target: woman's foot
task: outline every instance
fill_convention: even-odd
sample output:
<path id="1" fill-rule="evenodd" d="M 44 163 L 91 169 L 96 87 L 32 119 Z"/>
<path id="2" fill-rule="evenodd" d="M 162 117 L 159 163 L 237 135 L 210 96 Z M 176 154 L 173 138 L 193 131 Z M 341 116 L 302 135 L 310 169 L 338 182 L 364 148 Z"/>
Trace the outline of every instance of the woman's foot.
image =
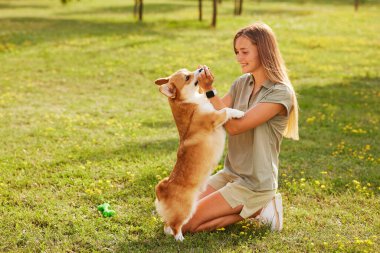
<path id="1" fill-rule="evenodd" d="M 265 224 L 270 225 L 271 231 L 281 231 L 283 227 L 283 211 L 282 198 L 280 193 L 277 193 L 273 199 L 262 209 L 260 213 L 255 219 L 256 219 Z"/>

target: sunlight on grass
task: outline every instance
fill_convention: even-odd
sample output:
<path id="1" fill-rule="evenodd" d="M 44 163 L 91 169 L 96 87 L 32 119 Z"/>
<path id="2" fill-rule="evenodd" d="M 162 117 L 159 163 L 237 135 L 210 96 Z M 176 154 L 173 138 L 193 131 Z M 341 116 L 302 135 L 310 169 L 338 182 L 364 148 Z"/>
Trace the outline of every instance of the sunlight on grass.
<path id="1" fill-rule="evenodd" d="M 211 2 L 204 2 L 204 22 L 198 22 L 197 1 L 181 0 L 145 1 L 144 22 L 140 23 L 133 18 L 133 1 L 72 1 L 66 6 L 51 0 L 12 1 L 0 0 L 0 147 L 0 251 L 63 252 L 338 252 L 375 252 L 379 245 L 380 173 L 379 125 L 380 119 L 380 66 L 379 3 L 366 0 L 355 13 L 351 2 L 343 1 L 245 1 L 243 16 L 233 17 L 233 1 L 224 1 L 219 7 L 218 28 L 210 29 Z M 181 68 L 195 69 L 199 64 L 206 64 L 214 70 L 218 92 L 225 93 L 240 73 L 232 48 L 232 39 L 237 29 L 260 19 L 272 26 L 276 34 L 293 83 L 299 96 L 300 110 L 300 141 L 283 140 L 278 188 L 284 198 L 284 230 L 280 233 L 270 233 L 269 228 L 254 221 L 246 221 L 212 232 L 185 236 L 185 241 L 180 244 L 163 234 L 163 225 L 154 208 L 154 188 L 157 182 L 169 174 L 176 158 L 178 135 L 166 98 L 158 92 L 154 79 L 168 75 Z M 97 205 L 109 202 L 117 214 L 111 218 L 103 218 L 97 210 Z M 215 171 L 222 169 L 222 160 Z"/>

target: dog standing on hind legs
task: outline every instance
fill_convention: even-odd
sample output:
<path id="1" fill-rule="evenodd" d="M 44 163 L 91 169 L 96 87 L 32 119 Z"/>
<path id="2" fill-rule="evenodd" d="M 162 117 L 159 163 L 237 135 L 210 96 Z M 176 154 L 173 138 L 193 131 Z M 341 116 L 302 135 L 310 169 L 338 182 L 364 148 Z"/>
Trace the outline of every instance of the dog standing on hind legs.
<path id="1" fill-rule="evenodd" d="M 182 226 L 186 224 L 192 216 L 195 210 L 198 195 L 205 189 L 208 178 L 218 163 L 223 153 L 226 134 L 223 125 L 227 120 L 234 118 L 240 118 L 244 116 L 244 112 L 235 109 L 227 108 L 216 111 L 205 95 L 199 93 L 198 76 L 203 69 L 199 69 L 193 72 L 183 69 L 176 72 L 169 77 L 157 79 L 155 82 L 159 87 L 160 92 L 167 96 L 178 131 L 179 135 L 179 147 L 177 153 L 177 160 L 171 174 L 166 178 L 160 181 L 155 187 L 156 195 L 155 205 L 158 213 L 162 218 L 165 224 L 164 229 L 165 233 L 174 235 L 175 239 L 182 241 L 184 238 L 182 234 Z"/>

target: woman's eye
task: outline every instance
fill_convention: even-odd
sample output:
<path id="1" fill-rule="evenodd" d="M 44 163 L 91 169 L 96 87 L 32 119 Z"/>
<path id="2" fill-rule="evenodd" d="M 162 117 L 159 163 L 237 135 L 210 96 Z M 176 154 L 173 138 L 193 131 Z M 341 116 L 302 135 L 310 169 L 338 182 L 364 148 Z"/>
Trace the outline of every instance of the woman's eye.
<path id="1" fill-rule="evenodd" d="M 187 81 L 191 78 L 190 77 L 188 74 L 185 78 L 186 82 Z"/>

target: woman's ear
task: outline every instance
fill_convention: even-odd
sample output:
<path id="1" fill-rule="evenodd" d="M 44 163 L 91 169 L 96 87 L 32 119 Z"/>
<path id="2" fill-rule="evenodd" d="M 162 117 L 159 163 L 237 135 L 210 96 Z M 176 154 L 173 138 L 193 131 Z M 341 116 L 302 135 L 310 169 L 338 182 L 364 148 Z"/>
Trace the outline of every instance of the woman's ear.
<path id="1" fill-rule="evenodd" d="M 176 87 L 173 85 L 169 83 L 166 83 L 164 84 L 159 87 L 159 91 L 166 96 L 170 98 L 175 98 L 176 96 Z"/>

